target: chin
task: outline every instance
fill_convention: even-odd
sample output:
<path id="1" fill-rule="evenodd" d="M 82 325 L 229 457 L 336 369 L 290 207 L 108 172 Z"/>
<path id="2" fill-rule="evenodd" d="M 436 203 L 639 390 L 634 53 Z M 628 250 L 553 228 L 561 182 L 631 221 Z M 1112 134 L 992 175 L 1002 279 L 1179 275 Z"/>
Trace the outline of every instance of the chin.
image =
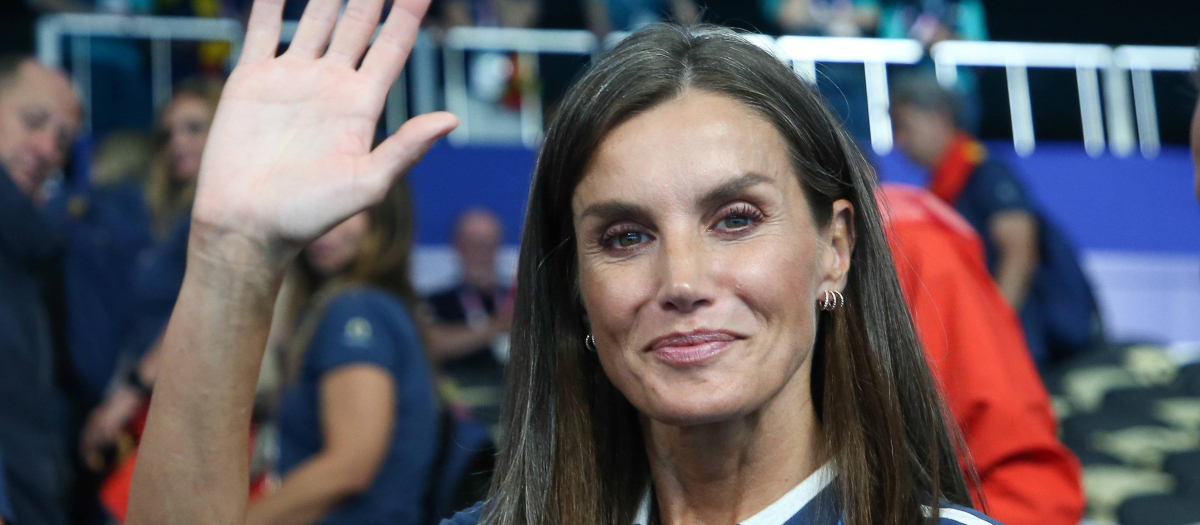
<path id="1" fill-rule="evenodd" d="M 684 427 L 717 423 L 737 419 L 753 412 L 758 408 L 749 395 L 752 391 L 752 387 L 748 385 L 737 387 L 721 387 L 715 388 L 706 384 L 698 384 L 687 387 L 671 388 L 658 392 L 649 393 L 643 402 L 634 404 L 642 414 L 659 423 L 672 426 Z"/>

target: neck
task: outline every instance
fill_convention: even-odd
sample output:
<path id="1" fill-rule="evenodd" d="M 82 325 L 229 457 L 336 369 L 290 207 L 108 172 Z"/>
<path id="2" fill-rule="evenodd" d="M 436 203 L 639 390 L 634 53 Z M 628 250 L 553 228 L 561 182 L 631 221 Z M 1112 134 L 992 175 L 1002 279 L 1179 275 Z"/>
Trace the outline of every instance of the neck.
<path id="1" fill-rule="evenodd" d="M 816 418 L 809 389 L 810 361 L 799 370 L 796 377 L 759 411 L 730 421 L 689 427 L 675 427 L 644 419 L 647 449 L 661 521 L 665 525 L 739 523 L 769 506 L 818 469 L 825 461 L 823 432 Z"/>
<path id="2" fill-rule="evenodd" d="M 493 271 L 489 271 L 472 269 L 464 269 L 463 276 L 463 282 L 481 291 L 487 291 L 494 288 L 496 279 Z"/>

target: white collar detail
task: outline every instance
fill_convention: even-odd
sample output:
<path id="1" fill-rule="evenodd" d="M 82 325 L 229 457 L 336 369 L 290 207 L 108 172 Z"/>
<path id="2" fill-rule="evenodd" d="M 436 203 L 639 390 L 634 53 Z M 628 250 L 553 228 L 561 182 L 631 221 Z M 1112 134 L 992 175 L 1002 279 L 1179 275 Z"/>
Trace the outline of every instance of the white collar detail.
<path id="1" fill-rule="evenodd" d="M 837 470 L 833 460 L 829 460 L 821 467 L 780 498 L 766 508 L 744 521 L 739 525 L 781 525 L 798 513 L 834 480 Z M 643 496 L 632 525 L 646 525 L 649 519 L 652 502 L 651 497 L 651 491 L 648 489 Z"/>

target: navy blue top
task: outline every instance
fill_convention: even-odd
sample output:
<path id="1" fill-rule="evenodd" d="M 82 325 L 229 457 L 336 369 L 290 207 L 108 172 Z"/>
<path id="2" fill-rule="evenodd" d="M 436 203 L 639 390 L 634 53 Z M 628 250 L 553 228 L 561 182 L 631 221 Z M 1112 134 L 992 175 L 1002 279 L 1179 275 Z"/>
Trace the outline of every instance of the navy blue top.
<path id="1" fill-rule="evenodd" d="M 85 402 L 91 405 L 100 401 L 113 376 L 121 352 L 133 325 L 134 301 L 133 287 L 138 256 L 153 244 L 149 212 L 140 183 L 131 181 L 113 185 L 65 191 L 46 205 L 49 213 L 60 218 L 65 236 L 64 271 L 68 329 L 67 338 L 69 353 L 76 375 L 80 379 Z"/>
<path id="2" fill-rule="evenodd" d="M 998 214 L 1011 211 L 1029 212 L 1037 222 L 1039 260 L 1026 301 L 1019 312 L 1031 354 L 1038 363 L 1070 356 L 1087 350 L 1098 333 L 1099 316 L 1093 292 L 1079 262 L 1077 253 L 1065 235 L 1040 213 L 1013 172 L 1003 163 L 988 159 L 975 168 L 955 205 L 958 212 L 979 232 L 984 244 L 989 271 L 994 274 L 998 258 L 997 248 L 990 235 L 989 223 Z"/>
<path id="3" fill-rule="evenodd" d="M 66 524 L 66 480 L 63 475 L 70 465 L 66 440 L 67 401 L 56 380 L 56 338 L 63 334 L 54 330 L 52 306 L 60 301 L 54 282 L 61 282 L 61 235 L 34 202 L 17 188 L 4 168 L 0 166 L 0 402 L 0 449 L 7 463 L 3 472 L 12 510 L 22 523 Z"/>
<path id="4" fill-rule="evenodd" d="M 842 525 L 842 510 L 835 490 L 832 484 L 822 486 L 810 477 L 786 495 L 763 511 L 742 523 L 746 525 Z M 975 510 L 953 505 L 943 502 L 939 512 L 938 525 L 1000 525 L 998 522 Z M 482 502 L 458 514 L 452 519 L 443 521 L 441 525 L 476 525 L 481 517 Z M 633 525 L 646 525 L 648 501 L 644 500 L 642 512 L 632 521 Z"/>
<path id="5" fill-rule="evenodd" d="M 183 282 L 187 257 L 187 250 L 191 221 L 190 212 L 175 220 L 166 237 L 139 254 L 134 275 L 131 282 L 131 293 L 133 297 L 132 324 L 124 346 L 132 359 L 140 359 L 165 330 Z"/>
<path id="6" fill-rule="evenodd" d="M 365 288 L 343 292 L 330 301 L 309 345 L 298 381 L 282 393 L 279 407 L 280 474 L 285 477 L 290 471 L 322 450 L 323 440 L 320 422 L 320 382 L 325 375 L 345 365 L 373 365 L 388 371 L 396 381 L 396 417 L 392 441 L 386 457 L 370 487 L 364 492 L 347 500 L 320 523 L 327 524 L 417 525 L 421 520 L 438 430 L 433 388 L 418 333 L 407 310 L 396 297 L 379 289 Z"/>
<path id="7" fill-rule="evenodd" d="M 937 525 L 1002 525 L 1001 523 L 973 509 L 943 503 Z M 810 503 L 799 512 L 778 525 L 842 525 L 841 518 L 835 519 L 827 512 L 819 512 L 820 509 L 827 509 L 819 503 Z M 481 518 L 482 508 L 482 502 L 455 515 L 453 518 L 443 521 L 441 525 L 476 525 Z M 828 501 L 829 497 L 824 494 L 829 492 L 828 488 L 822 496 Z M 646 525 L 639 522 L 632 525 Z"/>
<path id="8" fill-rule="evenodd" d="M 956 209 L 971 225 L 980 234 L 985 246 L 987 264 L 990 271 L 994 272 L 997 259 L 996 247 L 989 234 L 989 223 L 997 214 L 1012 211 L 1024 211 L 1036 216 L 1037 212 L 1025 190 L 1016 177 L 1004 163 L 989 159 L 978 165 L 968 180 L 955 205 Z"/>

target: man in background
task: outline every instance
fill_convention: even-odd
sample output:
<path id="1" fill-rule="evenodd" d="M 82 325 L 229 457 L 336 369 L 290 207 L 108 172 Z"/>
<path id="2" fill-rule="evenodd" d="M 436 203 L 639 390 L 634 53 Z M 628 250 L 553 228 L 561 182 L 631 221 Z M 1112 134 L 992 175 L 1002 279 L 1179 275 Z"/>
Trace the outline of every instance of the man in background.
<path id="1" fill-rule="evenodd" d="M 930 170 L 929 189 L 938 198 L 955 209 L 979 234 L 983 242 L 987 267 L 1003 295 L 1020 316 L 1030 351 L 1038 365 L 1049 365 L 1090 350 L 1101 339 L 1098 308 L 1093 293 L 1070 243 L 1040 212 L 1013 171 L 1004 163 L 990 156 L 986 147 L 959 127 L 958 97 L 928 76 L 912 76 L 897 83 L 891 92 L 891 110 L 896 143 L 914 162 Z"/>
<path id="2" fill-rule="evenodd" d="M 500 283 L 496 270 L 496 255 L 503 235 L 499 219 L 490 211 L 478 208 L 465 211 L 457 221 L 454 236 L 454 246 L 461 263 L 461 281 L 452 287 L 432 295 L 428 300 L 434 319 L 429 331 L 430 352 L 445 379 L 443 393 L 452 404 L 468 408 L 476 419 L 490 426 L 498 424 L 503 382 L 502 361 L 506 359 L 508 333 L 511 327 L 512 307 L 508 289 Z"/>
<path id="3" fill-rule="evenodd" d="M 15 523 L 23 525 L 64 525 L 69 468 L 65 429 L 68 406 L 58 387 L 55 353 L 61 354 L 65 327 L 52 325 L 62 317 L 54 312 L 61 304 L 60 244 L 57 233 L 41 212 L 43 184 L 51 174 L 62 168 L 80 123 L 81 108 L 68 80 L 63 74 L 44 68 L 28 57 L 0 57 L 0 451 L 6 463 L 3 472 Z"/>

